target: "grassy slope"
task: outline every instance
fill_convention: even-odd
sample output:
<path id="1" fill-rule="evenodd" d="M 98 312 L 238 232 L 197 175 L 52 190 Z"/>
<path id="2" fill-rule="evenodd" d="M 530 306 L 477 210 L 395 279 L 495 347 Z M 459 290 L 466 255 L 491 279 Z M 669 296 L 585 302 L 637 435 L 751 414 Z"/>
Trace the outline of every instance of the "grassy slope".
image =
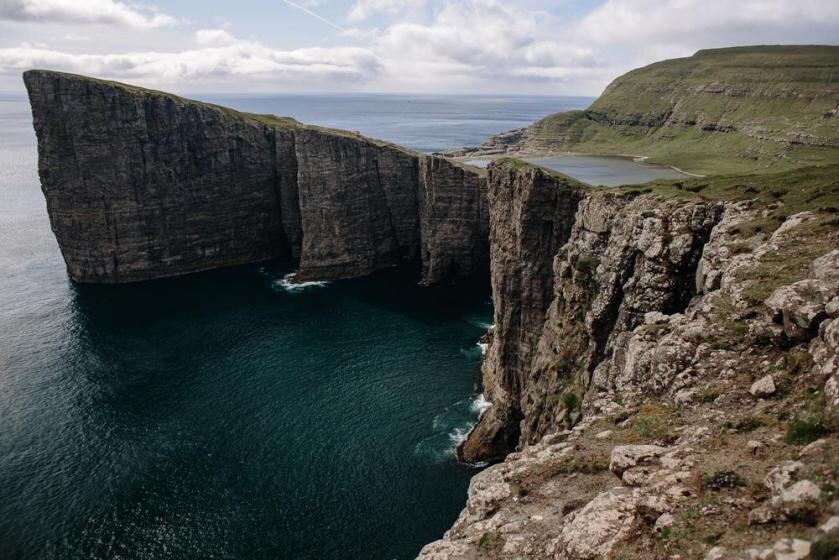
<path id="1" fill-rule="evenodd" d="M 829 46 L 745 47 L 700 51 L 692 57 L 663 61 L 628 73 L 616 79 L 587 110 L 553 114 L 533 124 L 528 131 L 529 145 L 539 151 L 570 151 L 650 156 L 650 162 L 674 165 L 691 172 L 709 174 L 777 170 L 839 162 L 839 47 Z"/>

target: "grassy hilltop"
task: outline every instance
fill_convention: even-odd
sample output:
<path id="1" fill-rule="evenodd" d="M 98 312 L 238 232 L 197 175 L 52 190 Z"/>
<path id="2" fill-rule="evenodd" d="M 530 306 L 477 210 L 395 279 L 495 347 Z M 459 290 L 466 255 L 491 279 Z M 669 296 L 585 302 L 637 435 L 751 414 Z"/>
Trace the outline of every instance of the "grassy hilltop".
<path id="1" fill-rule="evenodd" d="M 512 152 L 533 153 L 580 152 L 602 154 L 627 154 L 649 156 L 651 162 L 674 165 L 691 172 L 708 174 L 780 170 L 839 162 L 839 46 L 757 46 L 702 50 L 690 57 L 663 61 L 632 71 L 614 80 L 588 109 L 552 114 L 527 128 L 518 146 L 509 146 Z"/>

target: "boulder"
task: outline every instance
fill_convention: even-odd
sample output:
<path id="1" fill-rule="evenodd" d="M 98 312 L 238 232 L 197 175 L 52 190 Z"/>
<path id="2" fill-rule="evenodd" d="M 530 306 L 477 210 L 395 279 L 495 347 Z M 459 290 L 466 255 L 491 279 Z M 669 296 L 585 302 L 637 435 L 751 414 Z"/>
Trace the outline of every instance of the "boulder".
<path id="1" fill-rule="evenodd" d="M 799 461 L 785 461 L 769 471 L 764 480 L 764 484 L 771 492 L 775 494 L 779 493 L 792 483 L 797 473 L 804 465 Z"/>
<path id="2" fill-rule="evenodd" d="M 812 482 L 808 480 L 802 480 L 783 490 L 780 495 L 780 500 L 786 504 L 818 500 L 821 494 L 821 489 Z"/>
<path id="3" fill-rule="evenodd" d="M 749 525 L 762 524 L 770 523 L 776 519 L 776 513 L 773 508 L 766 506 L 760 506 L 749 511 L 748 521 Z"/>
<path id="4" fill-rule="evenodd" d="M 812 456 L 817 454 L 823 450 L 827 444 L 827 441 L 824 439 L 819 439 L 807 445 L 799 452 L 799 457 L 805 457 Z"/>
<path id="5" fill-rule="evenodd" d="M 776 387 L 773 379 L 771 375 L 766 375 L 759 379 L 752 384 L 749 390 L 750 394 L 756 397 L 765 397 L 773 395 L 776 391 Z"/>
<path id="6" fill-rule="evenodd" d="M 616 446 L 612 451 L 610 459 L 609 470 L 617 476 L 621 476 L 628 468 L 651 462 L 667 451 L 667 448 L 655 445 L 629 445 L 625 446 Z"/>
<path id="7" fill-rule="evenodd" d="M 660 532 L 667 528 L 671 527 L 675 522 L 675 518 L 672 514 L 668 513 L 664 513 L 658 517 L 654 525 L 654 529 L 656 532 Z"/>
<path id="8" fill-rule="evenodd" d="M 826 307 L 839 293 L 839 250 L 834 250 L 813 261 L 808 278 L 787 286 L 777 288 L 764 303 L 771 310 L 774 321 L 783 325 L 784 333 L 790 341 L 797 342 L 810 340 L 816 335 L 820 323 L 828 316 Z"/>
<path id="9" fill-rule="evenodd" d="M 639 522 L 638 509 L 638 502 L 631 490 L 623 488 L 614 488 L 598 495 L 581 509 L 572 514 L 573 518 L 564 526 L 558 539 L 559 553 L 556 557 L 561 560 L 593 560 L 609 556 L 619 544 L 635 533 Z"/>
<path id="10" fill-rule="evenodd" d="M 789 538 L 785 538 L 777 541 L 772 548 L 775 560 L 802 560 L 809 555 L 811 546 L 810 542 L 801 539 Z"/>

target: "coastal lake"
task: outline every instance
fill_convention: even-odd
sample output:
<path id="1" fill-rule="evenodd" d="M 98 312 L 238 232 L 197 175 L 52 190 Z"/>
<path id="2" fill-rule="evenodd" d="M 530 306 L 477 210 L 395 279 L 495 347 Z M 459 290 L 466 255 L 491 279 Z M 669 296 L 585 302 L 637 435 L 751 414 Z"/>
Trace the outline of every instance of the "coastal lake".
<path id="1" fill-rule="evenodd" d="M 0 404 L 0 558 L 123 559 L 411 559 L 425 543 L 441 537 L 464 506 L 469 479 L 477 470 L 458 464 L 452 452 L 481 411 L 478 340 L 493 320 L 486 278 L 430 287 L 417 286 L 419 272 L 410 265 L 358 280 L 290 286 L 288 263 L 272 262 L 124 286 L 87 286 L 70 283 L 50 227 L 38 180 L 36 144 L 28 104 L 24 96 L 0 97 Z M 295 116 L 301 121 L 353 130 L 428 152 L 476 144 L 491 134 L 524 125 L 551 112 L 588 106 L 588 98 L 369 95 L 205 96 L 201 99 L 253 112 Z M 636 182 L 642 166 L 611 168 L 593 180 L 602 163 L 595 161 L 566 172 L 588 182 L 605 184 L 604 174 L 628 173 L 622 182 Z"/>
<path id="2" fill-rule="evenodd" d="M 550 157 L 524 158 L 528 162 L 560 172 L 586 183 L 597 186 L 616 186 L 628 184 L 639 184 L 648 182 L 658 179 L 683 179 L 689 176 L 670 167 L 662 165 L 650 164 L 633 157 L 568 154 Z M 464 162 L 480 167 L 485 167 L 490 163 L 490 159 L 472 159 Z"/>

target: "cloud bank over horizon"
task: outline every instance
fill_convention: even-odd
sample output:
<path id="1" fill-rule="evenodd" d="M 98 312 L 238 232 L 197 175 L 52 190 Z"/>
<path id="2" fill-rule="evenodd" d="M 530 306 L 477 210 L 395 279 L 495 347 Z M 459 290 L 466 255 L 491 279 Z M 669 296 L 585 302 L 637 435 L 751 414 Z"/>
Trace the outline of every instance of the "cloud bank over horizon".
<path id="1" fill-rule="evenodd" d="M 165 7 L 109 0 L 0 0 L 0 89 L 19 89 L 21 71 L 35 67 L 69 71 L 178 91 L 206 92 L 289 91 L 346 91 L 598 94 L 613 78 L 630 69 L 664 58 L 688 56 L 698 49 L 748 44 L 828 43 L 839 37 L 839 4 L 833 0 L 746 0 L 736 3 L 719 0 L 624 0 L 551 2 L 536 0 L 463 0 L 455 3 L 436 0 L 306 0 L 278 2 L 267 10 L 261 2 L 248 11 L 248 0 L 240 0 L 232 13 L 226 3 L 208 2 L 202 20 L 189 11 L 186 2 L 171 2 Z"/>

